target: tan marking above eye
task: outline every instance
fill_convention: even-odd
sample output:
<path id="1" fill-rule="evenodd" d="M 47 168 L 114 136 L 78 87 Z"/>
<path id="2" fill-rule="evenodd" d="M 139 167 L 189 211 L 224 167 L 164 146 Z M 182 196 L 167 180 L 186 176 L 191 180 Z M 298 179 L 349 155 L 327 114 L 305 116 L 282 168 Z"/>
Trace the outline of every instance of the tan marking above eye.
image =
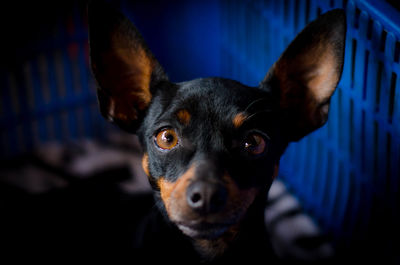
<path id="1" fill-rule="evenodd" d="M 259 155 L 263 153 L 267 147 L 266 142 L 263 136 L 257 133 L 252 133 L 246 137 L 246 139 L 244 143 L 244 148 L 249 154 L 254 155 Z"/>
<path id="2" fill-rule="evenodd" d="M 234 117 L 232 121 L 235 128 L 239 128 L 247 118 L 247 115 L 243 112 L 239 112 L 241 113 L 236 114 Z"/>
<path id="3" fill-rule="evenodd" d="M 178 137 L 174 129 L 170 128 L 169 128 L 161 130 L 156 136 L 155 139 L 156 145 L 160 148 L 165 150 L 169 150 L 175 147 L 178 143 Z"/>
<path id="4" fill-rule="evenodd" d="M 176 114 L 177 117 L 180 123 L 186 126 L 190 123 L 191 118 L 191 114 L 185 109 L 181 109 L 183 110 L 179 110 Z"/>

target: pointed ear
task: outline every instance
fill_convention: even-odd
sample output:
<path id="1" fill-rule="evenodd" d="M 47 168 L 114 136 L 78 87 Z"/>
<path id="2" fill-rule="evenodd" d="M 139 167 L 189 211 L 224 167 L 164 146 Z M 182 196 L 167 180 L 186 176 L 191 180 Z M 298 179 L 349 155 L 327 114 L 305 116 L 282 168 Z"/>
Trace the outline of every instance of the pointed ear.
<path id="1" fill-rule="evenodd" d="M 167 81 L 167 77 L 159 64 L 147 47 L 138 31 L 128 19 L 122 14 L 104 2 L 91 1 L 88 6 L 90 60 L 93 73 L 98 85 L 97 90 L 101 114 L 108 120 L 118 125 L 127 131 L 134 132 L 138 127 L 151 101 L 155 89 L 160 82 Z"/>
<path id="2" fill-rule="evenodd" d="M 310 23 L 292 42 L 284 52 L 276 63 L 272 67 L 260 85 L 263 88 L 267 88 L 273 91 L 279 99 L 279 108 L 282 115 L 281 119 L 283 123 L 283 130 L 288 133 L 288 140 L 293 141 L 298 140 L 310 132 L 322 126 L 327 121 L 330 99 L 340 79 L 343 67 L 346 29 L 345 11 L 337 9 L 326 13 L 321 16 L 316 20 Z"/>

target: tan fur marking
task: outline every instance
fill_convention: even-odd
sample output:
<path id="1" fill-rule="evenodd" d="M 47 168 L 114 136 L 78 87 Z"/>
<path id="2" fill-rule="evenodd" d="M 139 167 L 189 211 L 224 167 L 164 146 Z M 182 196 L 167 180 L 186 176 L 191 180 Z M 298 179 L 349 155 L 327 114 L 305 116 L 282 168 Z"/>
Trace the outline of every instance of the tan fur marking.
<path id="1" fill-rule="evenodd" d="M 180 214 L 176 212 L 180 208 L 186 207 L 180 204 L 186 203 L 186 198 L 185 200 L 187 186 L 190 184 L 191 180 L 194 176 L 195 170 L 195 165 L 193 165 L 174 182 L 170 182 L 166 180 L 163 177 L 158 180 L 158 185 L 160 188 L 161 199 L 163 200 L 168 216 L 173 220 L 176 214 Z"/>
<path id="2" fill-rule="evenodd" d="M 179 110 L 176 114 L 177 117 L 180 123 L 186 126 L 190 123 L 191 118 L 191 114 L 185 109 L 181 109 L 183 110 Z"/>
<path id="3" fill-rule="evenodd" d="M 145 153 L 142 159 L 142 167 L 144 171 L 147 176 L 150 176 L 149 168 L 148 163 L 148 155 L 149 154 Z"/>
<path id="4" fill-rule="evenodd" d="M 246 120 L 247 116 L 245 113 L 241 112 L 236 115 L 235 116 L 232 121 L 235 128 L 239 128 L 243 123 Z"/>

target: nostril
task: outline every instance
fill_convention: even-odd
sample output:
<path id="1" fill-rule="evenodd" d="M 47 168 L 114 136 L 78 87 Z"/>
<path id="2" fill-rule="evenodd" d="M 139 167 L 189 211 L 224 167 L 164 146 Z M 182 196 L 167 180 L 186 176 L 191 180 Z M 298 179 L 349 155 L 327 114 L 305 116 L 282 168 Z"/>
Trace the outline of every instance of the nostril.
<path id="1" fill-rule="evenodd" d="M 199 211 L 205 210 L 202 208 L 206 207 L 207 201 L 206 191 L 206 187 L 205 183 L 198 181 L 197 182 L 193 182 L 188 188 L 187 193 L 187 201 L 188 205 L 194 210 Z"/>
<path id="2" fill-rule="evenodd" d="M 193 210 L 202 214 L 209 214 L 217 212 L 221 210 L 225 207 L 227 199 L 227 191 L 225 187 L 217 182 L 213 182 L 200 180 L 190 184 L 187 190 L 187 203 Z"/>

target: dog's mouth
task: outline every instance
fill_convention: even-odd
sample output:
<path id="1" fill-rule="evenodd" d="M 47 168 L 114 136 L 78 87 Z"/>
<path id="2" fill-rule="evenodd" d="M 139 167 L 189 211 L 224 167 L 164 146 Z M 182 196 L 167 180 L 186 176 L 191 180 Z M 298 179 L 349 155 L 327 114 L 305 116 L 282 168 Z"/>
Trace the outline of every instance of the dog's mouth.
<path id="1" fill-rule="evenodd" d="M 176 223 L 176 224 L 181 231 L 186 235 L 193 238 L 200 239 L 214 239 L 219 237 L 223 235 L 233 224 L 229 223 L 214 223 L 194 221 L 190 221 L 192 222 L 180 222 Z"/>

